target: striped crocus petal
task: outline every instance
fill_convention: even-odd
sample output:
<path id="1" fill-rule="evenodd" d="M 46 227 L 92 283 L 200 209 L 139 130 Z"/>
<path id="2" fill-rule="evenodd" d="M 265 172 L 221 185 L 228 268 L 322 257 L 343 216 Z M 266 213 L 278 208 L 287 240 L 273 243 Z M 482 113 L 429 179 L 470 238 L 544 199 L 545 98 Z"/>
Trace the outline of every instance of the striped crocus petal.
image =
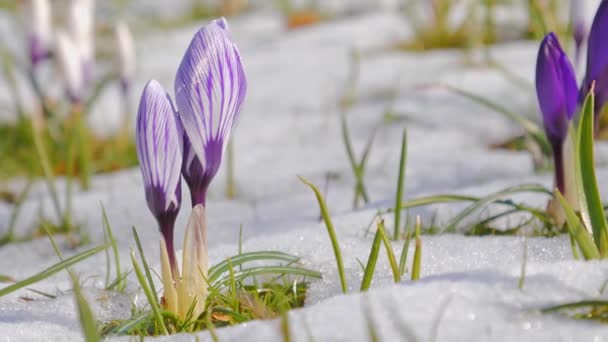
<path id="1" fill-rule="evenodd" d="M 183 133 L 178 123 L 175 111 L 169 95 L 157 81 L 151 80 L 145 87 L 139 105 L 136 127 L 136 146 L 145 189 L 145 193 L 148 207 L 159 223 L 159 227 L 166 241 L 170 258 L 173 259 L 173 227 L 181 202 L 181 186 L 182 138 Z"/>
<path id="2" fill-rule="evenodd" d="M 231 132 L 237 122 L 246 94 L 247 84 L 239 52 L 231 38 L 227 22 L 222 18 L 213 21 L 198 31 L 191 42 L 182 60 L 175 79 L 175 94 L 179 115 L 193 152 L 187 156 L 185 170 L 195 169 L 201 173 L 200 177 L 208 184 L 214 176 L 219 168 L 224 151 Z M 197 159 L 200 164 L 200 171 L 198 166 L 191 166 Z"/>

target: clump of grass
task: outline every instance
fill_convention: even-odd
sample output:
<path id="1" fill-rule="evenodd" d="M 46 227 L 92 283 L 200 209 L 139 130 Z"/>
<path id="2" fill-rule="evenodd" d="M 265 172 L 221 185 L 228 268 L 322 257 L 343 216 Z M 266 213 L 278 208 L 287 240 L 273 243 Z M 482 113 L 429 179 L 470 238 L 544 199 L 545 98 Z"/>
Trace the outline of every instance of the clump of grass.
<path id="1" fill-rule="evenodd" d="M 137 156 L 134 142 L 121 134 L 104 138 L 95 136 L 87 125 L 78 125 L 69 119 L 56 123 L 49 123 L 41 128 L 40 136 L 41 142 L 47 149 L 51 170 L 56 175 L 78 177 L 82 184 L 87 184 L 88 172 L 95 173 L 110 172 L 137 165 Z M 0 160 L 0 179 L 6 180 L 15 177 L 44 177 L 35 148 L 34 139 L 31 132 L 32 120 L 28 118 L 22 118 L 13 125 L 0 125 L 0 134 L 3 138 L 0 148 Z M 76 143 L 86 146 L 87 150 L 75 155 Z M 81 137 L 87 141 L 75 141 L 77 137 Z M 85 156 L 88 160 L 82 160 Z"/>
<path id="2" fill-rule="evenodd" d="M 495 1 L 487 0 L 480 2 L 473 2 L 466 10 L 466 17 L 457 25 L 451 24 L 451 18 L 456 8 L 456 3 L 451 0 L 432 0 L 422 6 L 430 6 L 431 12 L 430 20 L 421 20 L 418 8 L 421 3 L 417 1 L 410 2 L 407 7 L 405 13 L 414 31 L 414 35 L 411 40 L 398 44 L 398 48 L 417 51 L 446 48 L 469 48 L 476 44 L 491 44 L 497 41 L 494 13 Z M 480 10 L 485 11 L 484 21 L 478 18 Z"/>
<path id="3" fill-rule="evenodd" d="M 303 306 L 310 279 L 321 278 L 320 273 L 301 266 L 297 257 L 281 252 L 267 251 L 240 253 L 211 267 L 208 272 L 209 294 L 206 300 L 206 309 L 198 318 L 188 314 L 183 320 L 163 309 L 157 297 L 151 271 L 146 260 L 137 234 L 134 229 L 134 234 L 140 261 L 139 263 L 133 251 L 132 262 L 136 276 L 148 300 L 149 309 L 133 307 L 131 318 L 126 320 L 114 320 L 101 325 L 101 335 L 125 335 L 152 336 L 185 332 L 192 332 L 207 329 L 211 331 L 217 327 L 232 325 L 258 319 L 271 319 L 281 316 L 289 310 Z M 270 264 L 259 266 L 263 262 Z"/>

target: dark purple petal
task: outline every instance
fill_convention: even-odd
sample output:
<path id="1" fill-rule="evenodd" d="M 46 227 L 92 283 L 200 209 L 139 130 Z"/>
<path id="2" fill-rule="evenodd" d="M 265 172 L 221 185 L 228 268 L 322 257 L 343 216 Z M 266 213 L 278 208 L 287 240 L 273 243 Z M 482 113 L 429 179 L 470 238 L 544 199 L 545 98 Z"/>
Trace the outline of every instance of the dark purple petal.
<path id="1" fill-rule="evenodd" d="M 237 122 L 246 94 L 247 84 L 238 49 L 231 39 L 227 22 L 222 18 L 213 21 L 198 31 L 191 42 L 182 60 L 175 79 L 175 93 L 180 119 L 190 143 L 192 152 L 184 160 L 184 169 L 193 177 L 197 177 L 198 184 L 206 184 L 204 189 L 218 171 L 221 159 L 231 132 Z M 200 165 L 192 165 L 196 160 Z M 195 176 L 194 172 L 201 174 Z"/>
<path id="2" fill-rule="evenodd" d="M 198 157 L 195 153 L 187 136 L 185 134 L 184 139 L 184 155 L 182 167 L 182 175 L 190 190 L 191 198 L 191 202 L 193 207 L 198 204 L 206 205 L 206 193 L 210 183 L 217 171 L 221 162 L 222 154 L 222 144 L 213 141 L 209 142 L 204 152 L 207 160 L 211 160 L 207 164 L 209 167 L 205 169 Z"/>
<path id="3" fill-rule="evenodd" d="M 603 105 L 605 100 L 597 93 L 606 93 L 608 90 L 599 86 L 604 84 L 608 85 L 608 81 L 602 79 L 608 76 L 608 44 L 606 44 L 606 37 L 608 37 L 608 0 L 603 0 L 598 9 L 592 24 L 588 39 L 587 62 L 586 74 L 582 85 L 580 91 L 579 101 L 582 103 L 589 91 L 592 83 L 596 81 L 595 95 L 596 93 L 596 115 Z"/>
<path id="4" fill-rule="evenodd" d="M 560 147 L 567 134 L 568 126 L 568 122 L 573 116 L 576 110 L 578 93 L 574 70 L 568 58 L 562 49 L 556 36 L 551 32 L 543 40 L 540 47 L 537 59 L 536 74 L 536 87 L 539 104 L 542 113 L 545 130 L 548 138 L 552 145 Z"/>
<path id="5" fill-rule="evenodd" d="M 177 123 L 177 117 L 170 98 L 167 93 L 157 81 L 151 80 L 145 87 L 141 97 L 138 111 L 136 131 L 136 145 L 145 188 L 146 199 L 149 208 L 159 223 L 161 230 L 170 229 L 164 227 L 172 226 L 180 207 L 181 199 L 181 176 L 180 169 L 182 162 L 182 134 L 181 128 Z"/>

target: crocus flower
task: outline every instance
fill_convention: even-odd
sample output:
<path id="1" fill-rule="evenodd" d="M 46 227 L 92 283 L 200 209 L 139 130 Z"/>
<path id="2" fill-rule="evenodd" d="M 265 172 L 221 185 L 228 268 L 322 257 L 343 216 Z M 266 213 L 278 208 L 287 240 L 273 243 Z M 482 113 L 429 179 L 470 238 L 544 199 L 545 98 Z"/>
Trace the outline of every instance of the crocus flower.
<path id="1" fill-rule="evenodd" d="M 78 49 L 81 60 L 81 66 L 83 70 L 83 86 L 88 87 L 92 79 L 92 73 L 94 61 L 94 0 L 71 0 L 69 7 L 69 31 Z"/>
<path id="2" fill-rule="evenodd" d="M 231 37 L 226 19 L 222 18 L 211 22 L 196 33 L 185 54 L 178 69 L 175 81 L 175 97 L 180 119 L 186 132 L 183 173 L 191 193 L 192 205 L 200 204 L 205 205 L 207 188 L 218 170 L 232 130 L 237 122 L 246 94 L 247 84 L 239 52 Z"/>
<path id="3" fill-rule="evenodd" d="M 139 105 L 136 128 L 136 146 L 145 189 L 145 195 L 148 207 L 157 221 L 167 249 L 169 261 L 172 269 L 176 270 L 173 236 L 174 224 L 181 205 L 181 181 L 182 145 L 182 132 L 169 95 L 157 81 L 151 80 L 145 87 Z"/>
<path id="4" fill-rule="evenodd" d="M 82 92 L 83 80 L 82 69 L 77 46 L 72 39 L 66 32 L 59 30 L 56 34 L 56 51 L 55 51 L 64 81 L 67 96 L 74 105 L 82 102 Z"/>
<path id="5" fill-rule="evenodd" d="M 131 32 L 128 25 L 122 21 L 115 25 L 115 36 L 118 60 L 119 74 L 121 87 L 124 94 L 127 94 L 135 72 L 136 60 L 135 49 Z"/>
<path id="6" fill-rule="evenodd" d="M 556 186 L 564 194 L 564 171 L 562 149 L 563 143 L 568 133 L 568 123 L 572 118 L 577 106 L 577 87 L 574 69 L 567 56 L 562 49 L 555 34 L 550 32 L 542 41 L 537 58 L 536 73 L 536 88 L 539 104 L 542 114 L 546 135 L 552 147 L 554 156 Z"/>
<path id="7" fill-rule="evenodd" d="M 586 74 L 579 93 L 579 102 L 583 102 L 585 98 L 591 89 L 592 82 L 595 82 L 594 94 L 595 96 L 595 119 L 597 121 L 604 105 L 608 99 L 608 46 L 606 43 L 606 37 L 608 37 L 608 0 L 603 0 L 600 4 L 598 8 L 592 24 L 588 39 L 587 61 Z"/>
<path id="8" fill-rule="evenodd" d="M 35 67 L 43 60 L 49 57 L 50 53 L 51 29 L 51 12 L 49 2 L 48 0 L 30 0 L 29 5 L 29 18 L 31 19 L 29 25 L 29 36 L 28 38 L 30 61 L 33 67 Z"/>

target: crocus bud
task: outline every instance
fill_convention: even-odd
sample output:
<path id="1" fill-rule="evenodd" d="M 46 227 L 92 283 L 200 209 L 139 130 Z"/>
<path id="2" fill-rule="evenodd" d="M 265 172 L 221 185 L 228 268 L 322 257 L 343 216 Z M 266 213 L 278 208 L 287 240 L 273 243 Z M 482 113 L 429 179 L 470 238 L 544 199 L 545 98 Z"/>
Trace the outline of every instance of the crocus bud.
<path id="1" fill-rule="evenodd" d="M 579 93 L 579 102 L 582 103 L 591 89 L 592 82 L 595 82 L 594 94 L 595 96 L 595 115 L 596 123 L 595 128 L 599 127 L 597 123 L 598 118 L 608 98 L 608 46 L 606 43 L 606 37 L 608 37 L 608 0 L 603 0 L 600 4 L 598 8 L 592 24 L 588 39 L 587 56 L 587 65 L 585 77 Z"/>
<path id="2" fill-rule="evenodd" d="M 29 34 L 28 41 L 29 47 L 30 61 L 33 67 L 37 66 L 41 61 L 47 58 L 50 54 L 51 28 L 51 12 L 49 2 L 48 0 L 29 0 Z"/>
<path id="3" fill-rule="evenodd" d="M 71 0 L 69 8 L 69 31 L 77 47 L 80 54 L 83 71 L 83 78 L 84 82 L 83 86 L 87 87 L 92 80 L 92 72 L 94 61 L 94 0 Z"/>
<path id="4" fill-rule="evenodd" d="M 175 81 L 175 95 L 180 118 L 189 142 L 183 168 L 186 179 L 194 174 L 195 169 L 198 178 L 196 182 L 188 181 L 193 201 L 192 205 L 200 204 L 205 205 L 206 192 L 209 184 L 218 171 L 230 134 L 238 119 L 246 94 L 247 84 L 238 49 L 232 40 L 226 20 L 222 18 L 211 22 L 196 33 L 187 50 L 178 69 Z M 201 165 L 192 165 L 197 162 Z"/>
<path id="5" fill-rule="evenodd" d="M 145 190 L 145 195 L 148 207 L 157 221 L 166 246 L 170 265 L 176 271 L 173 237 L 174 223 L 181 206 L 181 176 L 180 169 L 182 162 L 182 135 L 181 128 L 177 122 L 176 114 L 169 96 L 160 84 L 152 79 L 145 87 L 140 100 L 136 125 L 136 147 Z"/>
<path id="6" fill-rule="evenodd" d="M 556 186 L 564 194 L 564 177 L 562 147 L 564 141 L 568 133 L 568 123 L 573 116 L 577 106 L 577 87 L 574 70 L 567 56 L 562 49 L 557 38 L 554 33 L 549 33 L 542 41 L 537 58 L 536 73 L 536 88 L 538 100 L 543 119 L 546 135 L 553 149 L 556 175 Z"/>
<path id="7" fill-rule="evenodd" d="M 81 63 L 77 46 L 69 35 L 61 30 L 56 32 L 56 51 L 55 51 L 65 85 L 66 93 L 72 103 L 77 104 L 82 101 L 82 93 L 83 79 Z"/>
<path id="8" fill-rule="evenodd" d="M 115 35 L 119 70 L 119 74 L 122 91 L 126 94 L 131 83 L 135 73 L 136 61 L 135 49 L 131 32 L 128 26 L 125 22 L 121 21 L 115 25 Z"/>

